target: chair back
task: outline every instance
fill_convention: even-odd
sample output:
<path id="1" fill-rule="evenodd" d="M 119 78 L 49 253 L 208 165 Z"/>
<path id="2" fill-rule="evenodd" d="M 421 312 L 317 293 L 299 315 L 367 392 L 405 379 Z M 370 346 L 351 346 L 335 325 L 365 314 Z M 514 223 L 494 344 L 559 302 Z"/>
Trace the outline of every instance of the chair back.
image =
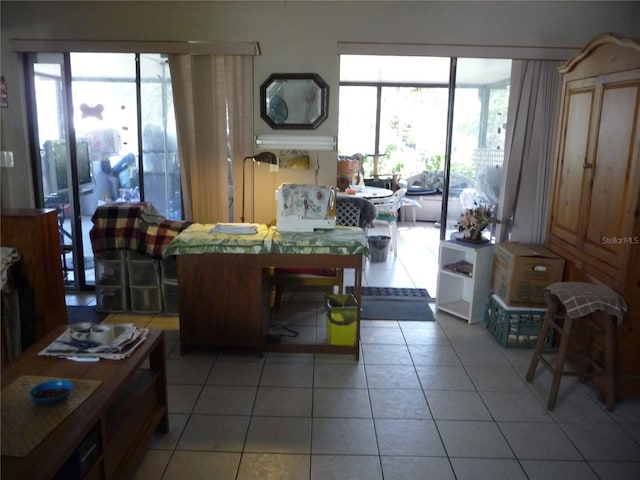
<path id="1" fill-rule="evenodd" d="M 338 197 L 336 220 L 336 224 L 342 226 L 359 226 L 360 222 L 360 206 L 355 202 L 347 201 Z"/>
<path id="2" fill-rule="evenodd" d="M 337 203 L 336 225 L 366 228 L 376 217 L 376 210 L 374 205 L 369 201 L 365 199 L 356 197 L 344 197 L 338 196 Z"/>
<path id="3" fill-rule="evenodd" d="M 399 210 L 402 204 L 402 201 L 407 192 L 407 188 L 401 188 L 396 190 L 392 196 L 376 201 L 375 203 L 376 209 L 377 207 L 378 216 L 382 215 L 387 216 L 397 216 Z"/>

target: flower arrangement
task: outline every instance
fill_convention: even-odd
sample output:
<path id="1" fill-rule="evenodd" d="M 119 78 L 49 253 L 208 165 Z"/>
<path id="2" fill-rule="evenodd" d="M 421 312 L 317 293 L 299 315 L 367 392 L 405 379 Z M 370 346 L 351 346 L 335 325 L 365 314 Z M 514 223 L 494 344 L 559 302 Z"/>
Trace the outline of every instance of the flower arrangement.
<path id="1" fill-rule="evenodd" d="M 473 240 L 481 240 L 482 232 L 490 223 L 499 223 L 499 220 L 491 215 L 491 208 L 485 205 L 479 205 L 474 202 L 474 208 L 470 209 L 467 209 L 461 213 L 458 223 L 458 230 L 462 233 L 464 237 Z"/>

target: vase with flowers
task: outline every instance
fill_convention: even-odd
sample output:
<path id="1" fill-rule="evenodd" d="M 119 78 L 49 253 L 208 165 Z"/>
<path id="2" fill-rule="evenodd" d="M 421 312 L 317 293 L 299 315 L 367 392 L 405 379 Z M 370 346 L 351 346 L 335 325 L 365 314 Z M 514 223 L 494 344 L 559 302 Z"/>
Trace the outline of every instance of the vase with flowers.
<path id="1" fill-rule="evenodd" d="M 490 224 L 495 223 L 499 223 L 498 219 L 492 216 L 491 207 L 474 202 L 474 207 L 469 209 L 465 209 L 460 215 L 458 223 L 458 231 L 463 234 L 462 240 L 477 243 L 489 241 L 481 235 L 485 228 Z"/>

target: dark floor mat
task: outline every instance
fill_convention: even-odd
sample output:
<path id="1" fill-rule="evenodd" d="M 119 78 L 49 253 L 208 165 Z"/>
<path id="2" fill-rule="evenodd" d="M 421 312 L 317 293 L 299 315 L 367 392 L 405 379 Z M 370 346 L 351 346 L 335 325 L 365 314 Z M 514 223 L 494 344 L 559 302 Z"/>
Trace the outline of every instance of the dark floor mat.
<path id="1" fill-rule="evenodd" d="M 362 299 L 361 320 L 385 320 L 408 321 L 434 321 L 435 317 L 426 299 L 399 297 L 377 297 L 371 296 L 367 297 L 363 296 Z"/>
<path id="2" fill-rule="evenodd" d="M 426 289 L 412 288 L 403 288 L 381 287 L 362 287 L 362 296 L 389 297 L 409 297 L 430 299 L 431 298 Z M 355 287 L 347 287 L 346 289 L 347 293 L 353 293 Z"/>

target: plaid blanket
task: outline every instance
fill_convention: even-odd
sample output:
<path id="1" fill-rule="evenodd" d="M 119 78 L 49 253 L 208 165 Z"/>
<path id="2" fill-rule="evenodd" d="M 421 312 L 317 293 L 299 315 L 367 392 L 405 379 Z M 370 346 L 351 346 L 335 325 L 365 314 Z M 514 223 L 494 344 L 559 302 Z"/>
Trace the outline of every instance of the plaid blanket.
<path id="1" fill-rule="evenodd" d="M 114 203 L 101 206 L 97 208 L 92 217 L 93 227 L 89 233 L 94 254 L 103 250 L 114 249 L 128 249 L 160 259 L 166 246 L 170 243 L 172 239 L 189 226 L 192 222 L 168 220 L 163 216 L 148 202 L 140 203 Z"/>

